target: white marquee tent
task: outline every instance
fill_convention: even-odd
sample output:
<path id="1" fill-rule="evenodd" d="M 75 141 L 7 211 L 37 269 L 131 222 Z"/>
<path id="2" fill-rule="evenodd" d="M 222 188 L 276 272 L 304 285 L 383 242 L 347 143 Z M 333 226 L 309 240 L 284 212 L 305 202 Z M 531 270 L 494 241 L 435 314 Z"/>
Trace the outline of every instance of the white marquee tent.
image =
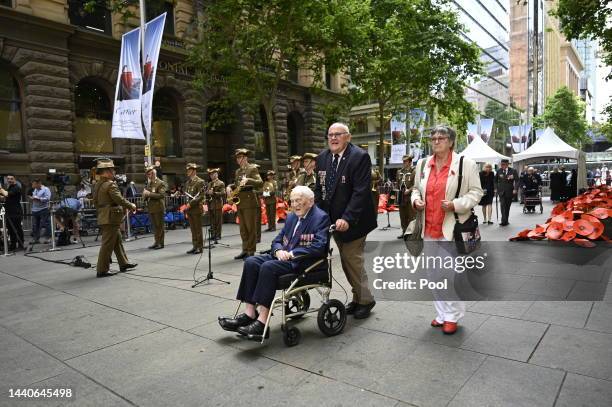
<path id="1" fill-rule="evenodd" d="M 486 163 L 499 164 L 502 159 L 510 159 L 510 157 L 505 156 L 499 153 L 492 148 L 487 144 L 479 137 L 475 137 L 473 140 L 460 154 L 475 161 L 475 162 Z"/>
<path id="2" fill-rule="evenodd" d="M 563 158 L 573 159 L 577 161 L 578 176 L 577 185 L 578 189 L 587 187 L 586 172 L 586 157 L 585 153 L 573 147 L 566 143 L 557 136 L 552 128 L 548 127 L 537 141 L 526 150 L 517 154 L 513 154 L 513 163 L 516 169 L 520 172 L 518 166 L 523 167 L 531 163 L 538 162 L 544 159 Z"/>

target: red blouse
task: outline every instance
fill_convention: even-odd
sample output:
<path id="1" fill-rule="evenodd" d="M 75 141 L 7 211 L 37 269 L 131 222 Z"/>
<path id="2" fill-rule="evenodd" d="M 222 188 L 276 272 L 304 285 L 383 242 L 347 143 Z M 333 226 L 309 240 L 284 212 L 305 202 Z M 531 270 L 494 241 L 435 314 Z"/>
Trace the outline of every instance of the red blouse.
<path id="1" fill-rule="evenodd" d="M 425 237 L 435 238 L 439 238 L 443 237 L 442 227 L 445 215 L 445 211 L 442 207 L 441 201 L 446 199 L 446 185 L 450 167 L 452 160 L 452 153 L 449 153 L 448 159 L 446 163 L 439 172 L 436 170 L 435 157 L 432 158 L 429 163 L 430 171 L 426 187 L 425 218 L 425 228 L 424 233 Z"/>

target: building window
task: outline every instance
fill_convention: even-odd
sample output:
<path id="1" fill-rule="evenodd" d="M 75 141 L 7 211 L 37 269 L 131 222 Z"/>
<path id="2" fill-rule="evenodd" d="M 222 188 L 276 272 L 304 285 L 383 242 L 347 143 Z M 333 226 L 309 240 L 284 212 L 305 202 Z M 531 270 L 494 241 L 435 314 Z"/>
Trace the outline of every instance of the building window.
<path id="1" fill-rule="evenodd" d="M 7 150 L 13 152 L 24 152 L 24 145 L 22 135 L 22 104 L 18 82 L 10 72 L 5 68 L 0 66 L 0 150 Z"/>
<path id="2" fill-rule="evenodd" d="M 112 120 L 112 113 L 110 101 L 107 92 L 93 82 L 86 80 L 82 80 L 75 87 L 75 132 L 76 148 L 79 153 L 113 153 L 113 145 L 111 136 Z"/>
<path id="3" fill-rule="evenodd" d="M 11 7 L 12 7 L 12 0 L 0 0 L 0 6 Z"/>
<path id="4" fill-rule="evenodd" d="M 104 0 L 68 0 L 69 11 L 68 11 L 71 24 L 109 35 L 112 33 L 112 25 L 111 14 Z"/>
<path id="5" fill-rule="evenodd" d="M 152 131 L 154 155 L 166 157 L 180 157 L 182 153 L 180 140 L 179 117 L 178 107 L 175 97 L 168 91 L 163 89 L 155 93 L 153 101 L 153 120 Z"/>
<path id="6" fill-rule="evenodd" d="M 165 22 L 164 31 L 165 35 L 175 36 L 174 19 L 174 7 L 173 3 L 161 0 L 147 0 L 146 3 L 146 14 L 147 22 L 166 12 L 167 13 Z"/>
<path id="7" fill-rule="evenodd" d="M 260 160 L 270 160 L 270 144 L 268 123 L 265 108 L 260 105 L 259 114 L 255 114 L 254 121 L 255 154 L 255 159 Z"/>
<path id="8" fill-rule="evenodd" d="M 302 117 L 300 113 L 294 111 L 289 114 L 287 118 L 288 144 L 288 150 L 289 156 L 296 155 L 300 153 L 302 149 L 303 133 L 304 122 Z"/>
<path id="9" fill-rule="evenodd" d="M 325 88 L 331 90 L 332 88 L 332 74 L 328 71 L 326 71 L 325 74 Z"/>

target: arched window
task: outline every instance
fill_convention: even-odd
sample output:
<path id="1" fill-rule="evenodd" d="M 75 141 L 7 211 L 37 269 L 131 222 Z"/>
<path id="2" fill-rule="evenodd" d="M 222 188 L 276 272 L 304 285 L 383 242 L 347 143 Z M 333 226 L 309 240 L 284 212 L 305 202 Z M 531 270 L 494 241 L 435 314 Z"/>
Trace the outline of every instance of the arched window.
<path id="1" fill-rule="evenodd" d="M 265 108 L 260 105 L 259 114 L 255 114 L 254 121 L 255 154 L 255 158 L 258 160 L 270 159 L 270 143 L 268 123 Z"/>
<path id="2" fill-rule="evenodd" d="M 304 124 L 302 116 L 297 112 L 295 111 L 290 113 L 287 117 L 288 143 L 288 155 L 290 156 L 295 155 L 301 153 L 302 149 L 303 139 L 303 130 Z"/>
<path id="3" fill-rule="evenodd" d="M 75 87 L 75 138 L 77 151 L 81 153 L 113 153 L 113 144 L 111 136 L 112 118 L 112 113 L 110 100 L 106 91 L 91 80 L 85 79 L 79 82 Z"/>
<path id="4" fill-rule="evenodd" d="M 19 86 L 17 81 L 7 68 L 0 66 L 0 150 L 7 150 L 13 152 L 24 152 L 24 145 L 22 135 L 22 104 L 19 90 Z"/>
<path id="5" fill-rule="evenodd" d="M 178 107 L 176 100 L 170 91 L 163 89 L 155 93 L 153 100 L 153 122 L 152 131 L 154 155 L 166 157 L 177 157 L 181 156 L 181 150 Z"/>

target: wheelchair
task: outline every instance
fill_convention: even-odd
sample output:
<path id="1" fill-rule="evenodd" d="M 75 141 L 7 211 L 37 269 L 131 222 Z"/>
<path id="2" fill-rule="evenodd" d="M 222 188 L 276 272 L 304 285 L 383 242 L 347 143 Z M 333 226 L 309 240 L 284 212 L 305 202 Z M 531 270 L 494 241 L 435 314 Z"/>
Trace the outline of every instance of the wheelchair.
<path id="1" fill-rule="evenodd" d="M 347 317 L 345 306 L 340 300 L 329 298 L 332 286 L 332 260 L 333 250 L 330 246 L 331 235 L 336 228 L 333 224 L 328 231 L 328 240 L 325 257 L 321 258 L 298 274 L 286 274 L 279 277 L 277 283 L 277 290 L 282 291 L 272 302 L 260 343 L 263 344 L 270 327 L 270 322 L 274 311 L 280 308 L 281 316 L 281 330 L 283 334 L 283 341 L 286 346 L 291 347 L 299 344 L 301 340 L 301 333 L 297 326 L 292 325 L 291 322 L 303 318 L 305 314 L 317 313 L 317 324 L 320 331 L 325 335 L 329 337 L 340 334 L 345 328 Z M 321 296 L 323 303 L 319 308 L 310 309 L 311 301 L 309 291 L 314 290 Z M 234 315 L 236 318 L 242 302 L 238 306 Z"/>

